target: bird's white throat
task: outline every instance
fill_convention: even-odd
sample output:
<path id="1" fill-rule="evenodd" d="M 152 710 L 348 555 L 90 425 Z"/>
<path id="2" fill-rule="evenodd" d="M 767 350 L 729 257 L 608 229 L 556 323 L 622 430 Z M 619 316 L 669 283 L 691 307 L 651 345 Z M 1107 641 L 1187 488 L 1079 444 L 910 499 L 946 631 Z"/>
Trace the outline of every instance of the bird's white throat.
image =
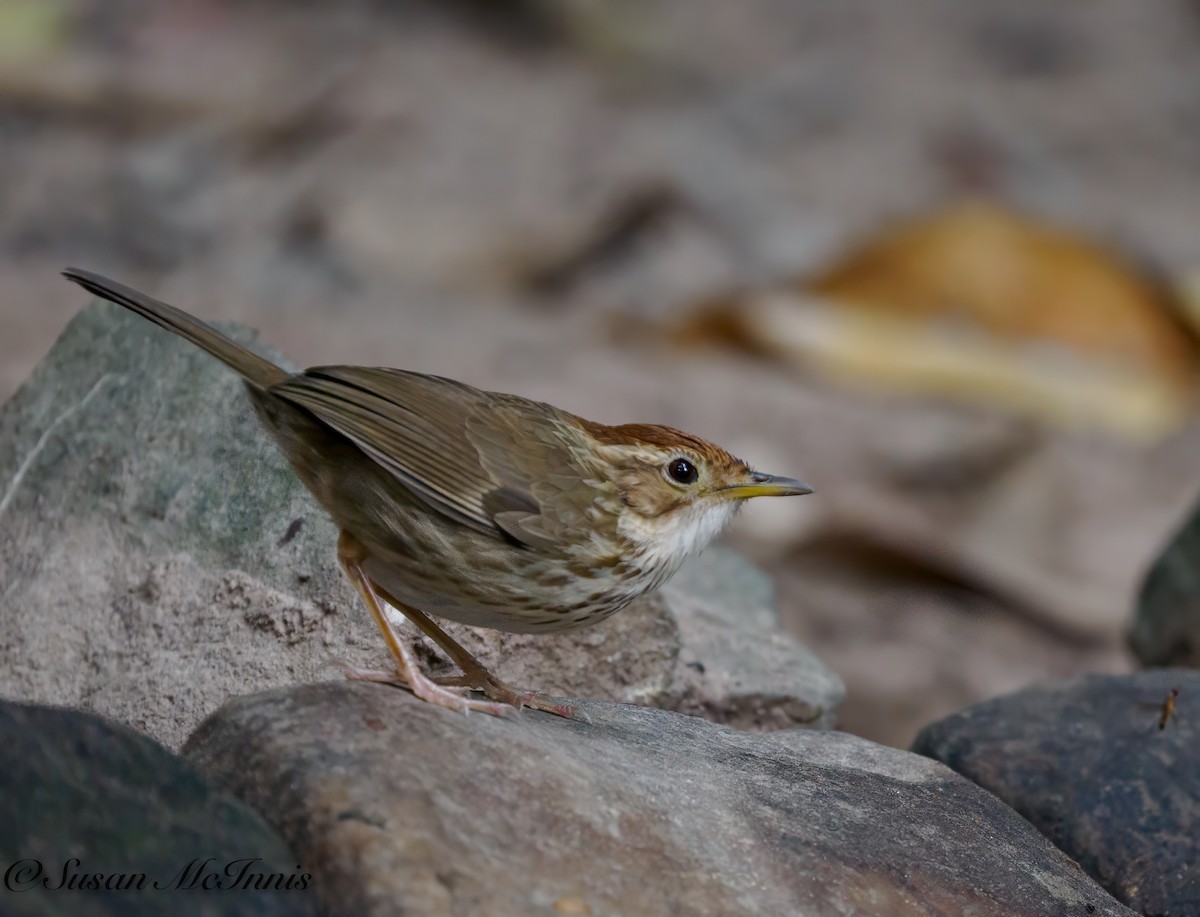
<path id="1" fill-rule="evenodd" d="M 742 501 L 701 499 L 661 516 L 649 518 L 630 512 L 623 513 L 618 523 L 618 532 L 638 546 L 636 552 L 643 567 L 661 570 L 668 576 L 676 571 L 685 559 L 699 552 L 721 533 L 740 507 Z"/>

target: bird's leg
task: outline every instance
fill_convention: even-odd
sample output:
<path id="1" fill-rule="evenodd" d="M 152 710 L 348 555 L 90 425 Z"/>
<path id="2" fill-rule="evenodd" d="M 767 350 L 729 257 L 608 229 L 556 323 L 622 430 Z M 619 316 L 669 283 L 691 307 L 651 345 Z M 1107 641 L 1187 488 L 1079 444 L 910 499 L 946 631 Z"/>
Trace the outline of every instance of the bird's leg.
<path id="1" fill-rule="evenodd" d="M 448 687 L 437 684 L 421 672 L 411 648 L 402 641 L 381 607 L 374 586 L 361 566 L 367 557 L 365 547 L 347 532 L 342 531 L 338 544 L 338 556 L 345 573 L 358 590 L 371 613 L 397 663 L 397 671 L 392 675 L 366 671 L 351 667 L 343 667 L 348 678 L 372 681 L 385 681 L 407 685 L 417 697 L 425 701 L 464 713 L 475 710 L 499 716 L 512 715 L 516 710 L 516 706 L 508 702 L 494 702 L 471 699 Z"/>
<path id="2" fill-rule="evenodd" d="M 402 613 L 425 634 L 433 640 L 463 672 L 462 676 L 439 680 L 438 684 L 468 687 L 481 691 L 492 700 L 519 707 L 523 706 L 545 711 L 569 718 L 573 716 L 575 711 L 573 705 L 554 702 L 537 691 L 520 691 L 509 686 L 491 674 L 482 663 L 421 611 L 398 600 L 376 583 L 374 588 L 385 601 Z"/>

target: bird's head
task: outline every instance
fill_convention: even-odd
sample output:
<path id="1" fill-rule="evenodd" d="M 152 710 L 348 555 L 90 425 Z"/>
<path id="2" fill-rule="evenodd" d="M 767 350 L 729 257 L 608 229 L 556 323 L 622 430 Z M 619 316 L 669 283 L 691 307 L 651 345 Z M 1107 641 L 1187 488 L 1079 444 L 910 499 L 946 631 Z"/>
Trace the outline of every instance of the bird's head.
<path id="1" fill-rule="evenodd" d="M 717 445 L 666 426 L 635 424 L 612 427 L 588 423 L 587 428 L 604 463 L 607 478 L 616 487 L 621 503 L 617 531 L 654 559 L 674 569 L 684 558 L 708 545 L 747 499 L 765 496 L 794 496 L 812 493 L 812 489 L 800 481 L 759 472 Z"/>

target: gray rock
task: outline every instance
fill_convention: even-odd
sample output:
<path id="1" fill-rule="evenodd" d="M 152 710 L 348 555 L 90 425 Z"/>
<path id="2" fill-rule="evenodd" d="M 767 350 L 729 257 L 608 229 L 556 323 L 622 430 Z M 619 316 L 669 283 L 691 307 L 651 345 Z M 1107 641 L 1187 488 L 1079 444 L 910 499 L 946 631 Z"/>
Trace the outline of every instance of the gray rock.
<path id="1" fill-rule="evenodd" d="M 312 881 L 281 839 L 255 813 L 224 790 L 215 789 L 194 769 L 156 743 L 126 727 L 77 711 L 0 702 L 0 797 L 4 798 L 5 816 L 0 822 L 0 865 L 4 886 L 0 891 L 0 910 L 5 914 L 60 914 L 167 915 L 181 912 L 211 915 L 303 915 L 315 913 L 316 899 Z"/>
<path id="2" fill-rule="evenodd" d="M 1037 686 L 972 707 L 925 728 L 913 749 L 943 762 L 1013 806 L 1116 897 L 1144 915 L 1200 916 L 1200 750 L 1200 673 L 1184 670 L 1161 670 L 1126 676 L 1091 675 Z M 1162 704 L 1173 687 L 1180 689 L 1175 713 L 1160 730 Z"/>
<path id="3" fill-rule="evenodd" d="M 1143 582 L 1134 625 L 1130 635 L 1130 645 L 1142 663 L 1148 666 L 1184 666 L 1200 668 L 1200 502 L 1193 507 L 1186 522 L 1180 527 L 1151 568 Z"/>
<path id="4" fill-rule="evenodd" d="M 121 719 L 176 748 L 197 723 L 230 696 L 274 686 L 340 676 L 327 664 L 332 658 L 377 668 L 389 663 L 381 639 L 335 561 L 335 530 L 258 426 L 237 378 L 207 355 L 117 307 L 97 304 L 74 319 L 41 366 L 0 413 L 0 611 L 5 627 L 0 646 L 0 694 L 93 709 Z M 830 724 L 843 692 L 839 680 L 815 658 L 776 631 L 773 599 L 761 576 L 734 555 L 716 549 L 698 561 L 701 570 L 591 629 L 555 637 L 514 636 L 449 628 L 513 684 L 564 694 L 663 704 L 758 728 Z"/>
<path id="5" fill-rule="evenodd" d="M 840 733 L 794 730 L 753 735 L 673 712 L 587 701 L 573 721 L 528 711 L 518 720 L 460 716 L 419 702 L 403 691 L 379 685 L 324 683 L 233 700 L 202 725 L 187 743 L 184 756 L 268 817 L 313 872 L 320 898 L 333 913 L 455 915 L 649 914 L 890 915 L 1000 915 L 1129 914 L 1007 806 L 942 766 L 911 754 Z"/>

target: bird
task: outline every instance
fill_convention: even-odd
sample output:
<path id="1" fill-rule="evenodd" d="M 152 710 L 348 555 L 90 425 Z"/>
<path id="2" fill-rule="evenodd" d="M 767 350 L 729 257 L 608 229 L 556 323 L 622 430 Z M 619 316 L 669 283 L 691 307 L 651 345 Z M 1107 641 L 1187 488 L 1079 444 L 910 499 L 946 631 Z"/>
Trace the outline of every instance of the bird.
<path id="1" fill-rule="evenodd" d="M 347 678 L 403 685 L 420 699 L 455 711 L 508 716 L 525 706 L 569 717 L 575 708 L 533 691 L 517 690 L 499 679 L 437 624 L 435 618 L 515 633 L 556 633 L 596 624 L 667 581 L 684 561 L 717 536 L 748 498 L 810 494 L 813 489 L 799 480 L 762 473 L 711 442 L 667 426 L 641 423 L 606 425 L 518 395 L 485 391 L 451 379 L 400 369 L 323 365 L 292 374 L 188 313 L 91 271 L 69 268 L 63 275 L 100 298 L 116 303 L 203 349 L 241 376 L 255 412 L 297 475 L 339 529 L 336 556 L 368 609 L 395 661 L 395 670 L 374 671 L 341 664 Z M 385 603 L 398 611 L 445 652 L 462 674 L 436 680 L 421 671 L 410 643 L 400 635 L 385 612 Z"/>

